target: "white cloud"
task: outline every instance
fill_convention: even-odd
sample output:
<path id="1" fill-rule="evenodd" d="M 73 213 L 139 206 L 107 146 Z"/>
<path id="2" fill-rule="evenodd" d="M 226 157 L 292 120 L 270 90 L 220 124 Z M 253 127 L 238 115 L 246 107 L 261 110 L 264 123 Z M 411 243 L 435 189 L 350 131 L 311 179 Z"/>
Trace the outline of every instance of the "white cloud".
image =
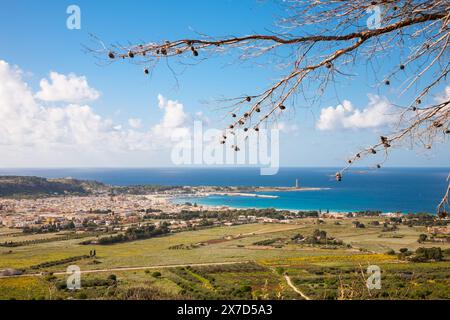
<path id="1" fill-rule="evenodd" d="M 147 130 L 138 130 L 141 126 L 141 119 L 129 119 L 128 123 L 130 127 L 126 129 L 122 124 L 117 123 L 96 113 L 89 105 L 73 103 L 49 107 L 42 103 L 22 79 L 22 72 L 19 68 L 10 66 L 7 62 L 0 60 L 0 154 L 10 156 L 0 159 L 0 165 L 7 163 L 14 157 L 22 157 L 22 165 L 34 166 L 35 162 L 33 155 L 48 150 L 47 159 L 58 161 L 58 165 L 70 162 L 72 164 L 82 157 L 99 164 L 102 157 L 107 160 L 134 151 L 144 152 L 159 150 L 164 147 L 169 149 L 172 135 L 185 136 L 191 132 L 187 122 L 188 118 L 181 103 L 158 96 L 160 107 L 164 112 L 162 119 L 159 123 Z M 71 77 L 61 75 L 64 80 Z M 99 157 L 94 159 L 94 153 Z M 57 153 L 59 158 L 55 159 Z"/>
<path id="2" fill-rule="evenodd" d="M 345 99 L 342 103 L 334 108 L 330 106 L 321 110 L 320 117 L 315 126 L 320 130 L 351 129 L 375 128 L 384 126 L 395 123 L 398 119 L 397 114 L 393 106 L 388 100 L 377 95 L 369 95 L 369 102 L 366 108 L 362 110 L 354 108 L 351 102 Z"/>
<path id="3" fill-rule="evenodd" d="M 158 103 L 160 109 L 164 110 L 164 115 L 162 120 L 159 124 L 155 125 L 152 129 L 153 134 L 158 137 L 163 138 L 168 138 L 172 137 L 177 138 L 182 138 L 187 137 L 190 133 L 190 129 L 186 126 L 189 122 L 188 115 L 185 113 L 183 104 L 182 104 L 177 101 L 167 99 L 160 94 L 158 96 L 159 105 Z"/>
<path id="4" fill-rule="evenodd" d="M 273 127 L 274 129 L 278 129 L 280 132 L 294 134 L 298 133 L 299 128 L 298 125 L 294 124 L 288 123 L 282 121 L 274 124 Z"/>
<path id="5" fill-rule="evenodd" d="M 165 113 L 161 125 L 162 127 L 167 128 L 174 128 L 182 125 L 187 119 L 187 115 L 185 114 L 183 105 L 177 101 L 169 100 L 165 99 L 161 94 L 158 95 L 159 107 L 165 111 Z"/>
<path id="6" fill-rule="evenodd" d="M 91 101 L 95 100 L 101 95 L 98 91 L 90 87 L 87 81 L 86 77 L 73 74 L 65 75 L 54 72 L 49 72 L 50 82 L 47 78 L 40 81 L 40 91 L 35 94 L 37 98 L 43 101 L 62 101 L 76 103 L 76 102 Z"/>
<path id="7" fill-rule="evenodd" d="M 142 124 L 142 123 L 141 119 L 131 118 L 128 121 L 129 125 L 134 129 L 138 129 L 141 128 Z"/>
<path id="8" fill-rule="evenodd" d="M 447 101 L 450 100 L 450 85 L 446 86 L 443 92 L 435 98 L 436 102 L 438 103 L 442 103 Z"/>

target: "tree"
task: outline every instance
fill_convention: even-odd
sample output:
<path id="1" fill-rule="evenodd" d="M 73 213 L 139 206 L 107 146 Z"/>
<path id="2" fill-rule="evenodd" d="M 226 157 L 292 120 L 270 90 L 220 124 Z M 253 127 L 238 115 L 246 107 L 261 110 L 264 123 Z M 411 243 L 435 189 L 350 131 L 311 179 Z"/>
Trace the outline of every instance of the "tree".
<path id="1" fill-rule="evenodd" d="M 223 100 L 230 116 L 230 122 L 221 139 L 221 143 L 226 143 L 226 138 L 237 129 L 242 129 L 249 134 L 279 117 L 289 106 L 294 107 L 297 94 L 312 105 L 316 104 L 334 81 L 353 77 L 355 66 L 363 63 L 367 65 L 370 82 L 379 87 L 395 86 L 399 94 L 405 96 L 409 101 L 406 105 L 398 106 L 398 125 L 388 134 L 381 136 L 373 145 L 358 151 L 347 160 L 347 165 L 336 173 L 336 180 L 341 181 L 345 171 L 362 158 L 369 156 L 382 155 L 374 167 L 381 168 L 394 146 L 409 145 L 431 149 L 434 143 L 448 140 L 450 107 L 450 86 L 443 95 L 442 87 L 450 70 L 448 45 L 450 40 L 450 3 L 445 0 L 409 0 L 397 1 L 391 0 L 315 1 L 291 0 L 286 2 L 286 16 L 279 21 L 279 30 L 265 34 L 252 34 L 243 36 L 213 37 L 202 35 L 189 39 L 178 39 L 161 42 L 151 42 L 125 46 L 106 46 L 100 41 L 102 48 L 93 52 L 112 61 L 125 59 L 137 61 L 145 65 L 144 74 L 151 74 L 151 70 L 159 63 L 179 58 L 182 65 L 184 59 L 202 60 L 211 56 L 225 54 L 230 57 L 237 51 L 239 60 L 259 62 L 270 55 L 277 66 L 284 69 L 284 75 L 258 92 Z M 437 211 L 443 216 L 449 208 L 450 182 Z M 389 67 L 389 71 L 377 71 L 374 66 L 380 61 Z M 400 52 L 398 61 L 389 61 L 391 55 Z M 315 92 L 311 97 L 307 92 Z M 426 74 L 430 80 L 424 80 Z"/>
<path id="2" fill-rule="evenodd" d="M 421 243 L 425 242 L 427 239 L 429 237 L 425 234 L 420 234 L 419 237 L 418 242 Z"/>

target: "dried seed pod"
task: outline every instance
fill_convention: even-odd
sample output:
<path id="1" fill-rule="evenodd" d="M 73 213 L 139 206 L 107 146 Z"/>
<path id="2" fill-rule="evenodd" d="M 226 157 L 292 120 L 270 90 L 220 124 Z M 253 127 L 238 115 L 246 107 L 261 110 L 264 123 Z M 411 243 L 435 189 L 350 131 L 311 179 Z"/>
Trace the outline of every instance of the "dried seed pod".
<path id="1" fill-rule="evenodd" d="M 221 144 L 225 144 L 225 141 L 223 140 L 220 141 Z"/>
<path id="2" fill-rule="evenodd" d="M 229 128 L 232 129 L 234 128 L 234 125 L 230 125 Z"/>
<path id="3" fill-rule="evenodd" d="M 438 213 L 438 217 L 441 219 L 443 219 L 447 218 L 448 214 L 446 211 L 441 211 Z"/>
<path id="4" fill-rule="evenodd" d="M 227 137 L 226 135 L 225 135 L 223 135 L 223 139 L 225 139 L 226 141 Z"/>
<path id="5" fill-rule="evenodd" d="M 360 154 L 359 153 L 355 155 L 357 156 L 355 157 L 360 158 Z"/>
<path id="6" fill-rule="evenodd" d="M 388 148 L 392 146 L 387 142 L 386 142 L 382 145 L 386 148 Z"/>
<path id="7" fill-rule="evenodd" d="M 339 172 L 338 171 L 335 175 L 336 181 L 341 181 L 342 179 L 342 174 Z"/>
<path id="8" fill-rule="evenodd" d="M 197 50 L 193 50 L 193 54 L 194 56 L 198 56 L 198 51 Z"/>
<path id="9" fill-rule="evenodd" d="M 287 108 L 283 105 L 281 105 L 278 107 L 282 110 L 285 110 Z"/>
<path id="10" fill-rule="evenodd" d="M 243 125 L 245 122 L 243 120 L 239 120 L 238 124 L 239 123 L 241 125 Z"/>
<path id="11" fill-rule="evenodd" d="M 182 52 L 182 50 L 178 49 L 176 49 L 176 54 L 181 54 Z"/>
<path id="12" fill-rule="evenodd" d="M 234 119 L 236 116 L 236 114 L 233 113 L 232 116 Z"/>
<path id="13" fill-rule="evenodd" d="M 436 120 L 433 124 L 434 127 L 439 128 L 443 126 L 443 124 L 437 121 Z"/>
<path id="14" fill-rule="evenodd" d="M 134 58 L 134 54 L 131 50 L 130 52 L 129 50 L 128 55 L 130 58 Z"/>
<path id="15" fill-rule="evenodd" d="M 421 104 L 422 100 L 421 102 L 421 99 L 420 99 L 416 100 L 417 105 L 418 104 Z"/>
<path id="16" fill-rule="evenodd" d="M 256 108 L 255 111 L 259 113 L 261 110 L 260 108 Z"/>
<path id="17" fill-rule="evenodd" d="M 246 101 L 249 102 L 251 101 L 251 97 L 249 95 L 247 98 L 246 96 Z"/>
<path id="18" fill-rule="evenodd" d="M 375 154 L 377 153 L 375 149 L 371 148 L 369 151 L 370 153 Z"/>
<path id="19" fill-rule="evenodd" d="M 108 54 L 108 56 L 110 59 L 114 59 L 115 57 L 114 53 L 110 51 Z"/>
<path id="20" fill-rule="evenodd" d="M 258 129 L 260 128 L 256 127 L 253 129 L 257 132 L 260 130 Z"/>
<path id="21" fill-rule="evenodd" d="M 325 67 L 329 69 L 332 68 L 332 64 L 329 62 L 327 62 L 325 66 L 327 66 Z"/>
<path id="22" fill-rule="evenodd" d="M 245 118 L 249 117 L 249 113 L 244 113 L 244 118 Z"/>
<path id="23" fill-rule="evenodd" d="M 234 149 L 236 152 L 241 150 L 239 148 L 238 146 L 237 146 L 235 146 Z"/>
<path id="24" fill-rule="evenodd" d="M 417 109 L 418 108 L 414 106 L 410 109 L 412 109 L 412 111 L 416 111 Z"/>
<path id="25" fill-rule="evenodd" d="M 145 68 L 144 71 L 145 74 L 149 74 L 149 69 L 147 68 Z"/>
<path id="26" fill-rule="evenodd" d="M 445 132 L 445 134 L 450 134 L 450 129 L 446 129 Z"/>
<path id="27" fill-rule="evenodd" d="M 156 54 L 160 55 L 158 54 L 160 54 L 160 50 L 158 48 L 156 51 Z"/>
<path id="28" fill-rule="evenodd" d="M 406 69 L 405 68 L 405 67 L 402 63 L 400 66 L 401 71 L 402 70 Z"/>
<path id="29" fill-rule="evenodd" d="M 432 148 L 431 145 L 426 145 L 426 149 L 431 149 Z"/>
<path id="30" fill-rule="evenodd" d="M 244 132 L 247 132 L 248 130 L 248 128 L 244 128 Z"/>
<path id="31" fill-rule="evenodd" d="M 390 85 L 390 81 L 389 80 L 385 80 L 385 85 Z"/>
<path id="32" fill-rule="evenodd" d="M 167 55 L 167 50 L 164 48 L 161 49 L 161 54 L 166 55 Z"/>
<path id="33" fill-rule="evenodd" d="M 383 136 L 380 136 L 380 139 L 382 143 L 386 143 L 388 141 L 387 137 Z"/>
<path id="34" fill-rule="evenodd" d="M 348 163 L 351 164 L 352 162 L 352 160 L 348 160 Z"/>
<path id="35" fill-rule="evenodd" d="M 379 164 L 378 163 L 376 167 L 379 169 L 381 168 L 381 165 Z"/>

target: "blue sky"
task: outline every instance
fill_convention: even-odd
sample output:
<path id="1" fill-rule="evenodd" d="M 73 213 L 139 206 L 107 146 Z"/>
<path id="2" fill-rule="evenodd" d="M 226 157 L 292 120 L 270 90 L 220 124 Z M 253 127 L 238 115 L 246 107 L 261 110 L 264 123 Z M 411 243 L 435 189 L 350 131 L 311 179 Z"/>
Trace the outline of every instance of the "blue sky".
<path id="1" fill-rule="evenodd" d="M 0 59 L 6 63 L 2 75 L 14 77 L 14 68 L 20 69 L 20 80 L 16 79 L 16 86 L 26 82 L 32 94 L 39 92 L 41 79 L 50 79 L 50 71 L 66 76 L 72 73 L 87 80 L 89 87 L 99 93 L 99 97 L 78 105 L 89 105 L 90 116 L 101 118 L 127 130 L 128 119 L 140 119 L 142 131 L 163 124 L 165 113 L 172 107 L 176 108 L 175 100 L 183 107 L 183 115 L 193 118 L 199 112 L 219 129 L 226 125 L 222 120 L 223 115 L 214 108 L 214 102 L 207 106 L 202 101 L 213 101 L 220 96 L 233 97 L 253 93 L 265 87 L 280 75 L 280 71 L 270 65 L 258 66 L 247 64 L 243 66 L 226 57 L 213 58 L 186 69 L 177 77 L 179 85 L 167 67 L 162 63 L 150 78 L 143 75 L 142 67 L 125 62 L 99 66 L 93 56 L 83 51 L 83 45 L 95 47 L 89 35 L 94 34 L 107 43 L 139 43 L 147 40 L 158 41 L 195 36 L 195 31 L 213 36 L 244 35 L 257 32 L 266 33 L 268 29 L 275 30 L 274 23 L 284 13 L 284 9 L 274 1 L 238 0 L 206 0 L 184 1 L 179 0 L 123 1 L 18 1 L 0 3 Z M 355 109 L 364 109 L 369 102 L 368 94 L 376 94 L 395 103 L 405 103 L 405 97 L 399 97 L 395 92 L 373 88 L 366 74 L 366 67 L 356 67 L 356 73 L 361 75 L 357 80 L 339 82 L 324 96 L 320 105 L 308 109 L 306 103 L 299 100 L 297 108 L 280 120 L 288 130 L 281 131 L 280 164 L 287 166 L 340 166 L 354 152 L 377 141 L 379 134 L 386 128 L 352 128 L 321 131 L 316 128 L 321 109 L 336 106 L 344 100 L 349 100 Z M 18 141 L 0 144 L 0 152 L 10 154 L 10 159 L 0 160 L 0 166 L 162 166 L 171 165 L 167 150 L 160 146 L 144 151 L 90 152 L 91 149 L 75 149 L 65 146 L 57 150 L 50 145 L 36 152 L 44 142 L 44 133 L 33 146 L 28 145 L 20 146 Z M 446 166 L 450 157 L 448 145 L 443 144 L 427 153 L 417 150 L 395 150 L 388 163 L 392 166 Z M 66 29 L 66 7 L 76 3 L 81 9 L 81 30 Z M 69 101 L 47 100 L 36 102 L 43 108 L 67 108 Z M 6 105 L 0 99 L 0 112 Z M 388 57 L 391 64 L 399 57 Z M 367 161 L 361 165 L 371 165 L 375 161 Z M 173 67 L 178 70 L 183 70 L 179 65 Z M 164 97 L 164 101 L 158 99 L 158 95 Z M 82 156 L 79 150 L 86 150 Z"/>

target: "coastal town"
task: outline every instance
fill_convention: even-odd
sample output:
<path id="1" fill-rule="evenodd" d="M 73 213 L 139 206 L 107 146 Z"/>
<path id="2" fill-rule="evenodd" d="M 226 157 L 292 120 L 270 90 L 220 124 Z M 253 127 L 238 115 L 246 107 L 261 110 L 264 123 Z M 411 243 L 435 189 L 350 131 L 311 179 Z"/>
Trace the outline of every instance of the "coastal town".
<path id="1" fill-rule="evenodd" d="M 171 201 L 181 194 L 177 188 L 172 192 L 165 191 L 161 193 L 138 195 L 100 195 L 78 196 L 60 196 L 40 198 L 10 199 L 6 198 L 0 199 L 0 225 L 10 228 L 37 230 L 44 230 L 53 225 L 59 230 L 72 229 L 76 230 L 117 231 L 126 230 L 127 226 L 134 224 L 138 225 L 153 222 L 157 226 L 163 221 L 169 224 L 170 230 L 176 230 L 201 226 L 205 223 L 205 216 L 187 220 L 182 213 L 197 213 L 211 211 L 218 211 L 223 212 L 240 210 L 244 212 L 249 210 L 232 208 L 225 206 L 207 206 L 195 204 L 195 197 L 217 194 L 227 194 L 231 196 L 247 196 L 246 193 L 219 192 L 213 191 L 211 187 L 195 187 L 195 194 L 183 194 L 184 199 L 192 199 L 192 202 L 179 203 Z M 301 211 L 295 210 L 278 210 L 272 209 L 267 217 L 262 213 L 255 215 L 233 215 L 231 219 L 211 218 L 211 225 L 223 225 L 228 226 L 246 223 L 294 223 L 296 218 L 306 212 L 308 217 L 323 218 L 331 218 L 336 220 L 378 215 L 387 218 L 402 218 L 402 213 L 360 212 Z M 281 213 L 275 218 L 272 211 Z"/>
<path id="2" fill-rule="evenodd" d="M 197 204 L 195 199 L 218 195 L 234 197 L 279 198 L 276 193 L 282 191 L 319 191 L 323 188 L 300 187 L 297 180 L 295 186 L 291 187 L 211 186 L 156 186 L 152 185 L 134 186 L 109 186 L 93 181 L 76 180 L 71 178 L 57 179 L 49 179 L 33 177 L 2 177 L 0 197 L 0 224 L 6 227 L 44 232 L 48 229 L 53 231 L 70 229 L 81 231 L 85 230 L 106 231 L 122 231 L 132 224 L 143 224 L 153 223 L 157 226 L 163 221 L 168 224 L 170 230 L 177 230 L 201 226 L 208 220 L 208 225 L 223 225 L 228 226 L 252 222 L 275 223 L 290 223 L 297 215 L 297 211 L 282 210 L 282 214 L 274 218 L 273 214 L 267 216 L 263 214 L 253 215 L 235 214 L 225 219 L 218 217 L 211 219 L 201 217 L 185 219 L 181 213 L 188 212 L 219 211 L 223 212 L 240 210 L 224 206 L 206 206 Z M 43 184 L 50 183 L 50 191 L 45 194 L 40 194 Z M 326 216 L 330 212 L 313 211 L 313 217 Z M 338 218 L 346 215 L 336 212 L 333 217 Z M 28 190 L 31 181 L 35 190 Z M 11 191 L 10 185 L 14 185 L 15 191 Z M 264 192 L 270 192 L 275 194 L 264 194 Z M 179 199 L 186 200 L 180 203 Z M 270 211 L 281 211 L 273 209 Z"/>

